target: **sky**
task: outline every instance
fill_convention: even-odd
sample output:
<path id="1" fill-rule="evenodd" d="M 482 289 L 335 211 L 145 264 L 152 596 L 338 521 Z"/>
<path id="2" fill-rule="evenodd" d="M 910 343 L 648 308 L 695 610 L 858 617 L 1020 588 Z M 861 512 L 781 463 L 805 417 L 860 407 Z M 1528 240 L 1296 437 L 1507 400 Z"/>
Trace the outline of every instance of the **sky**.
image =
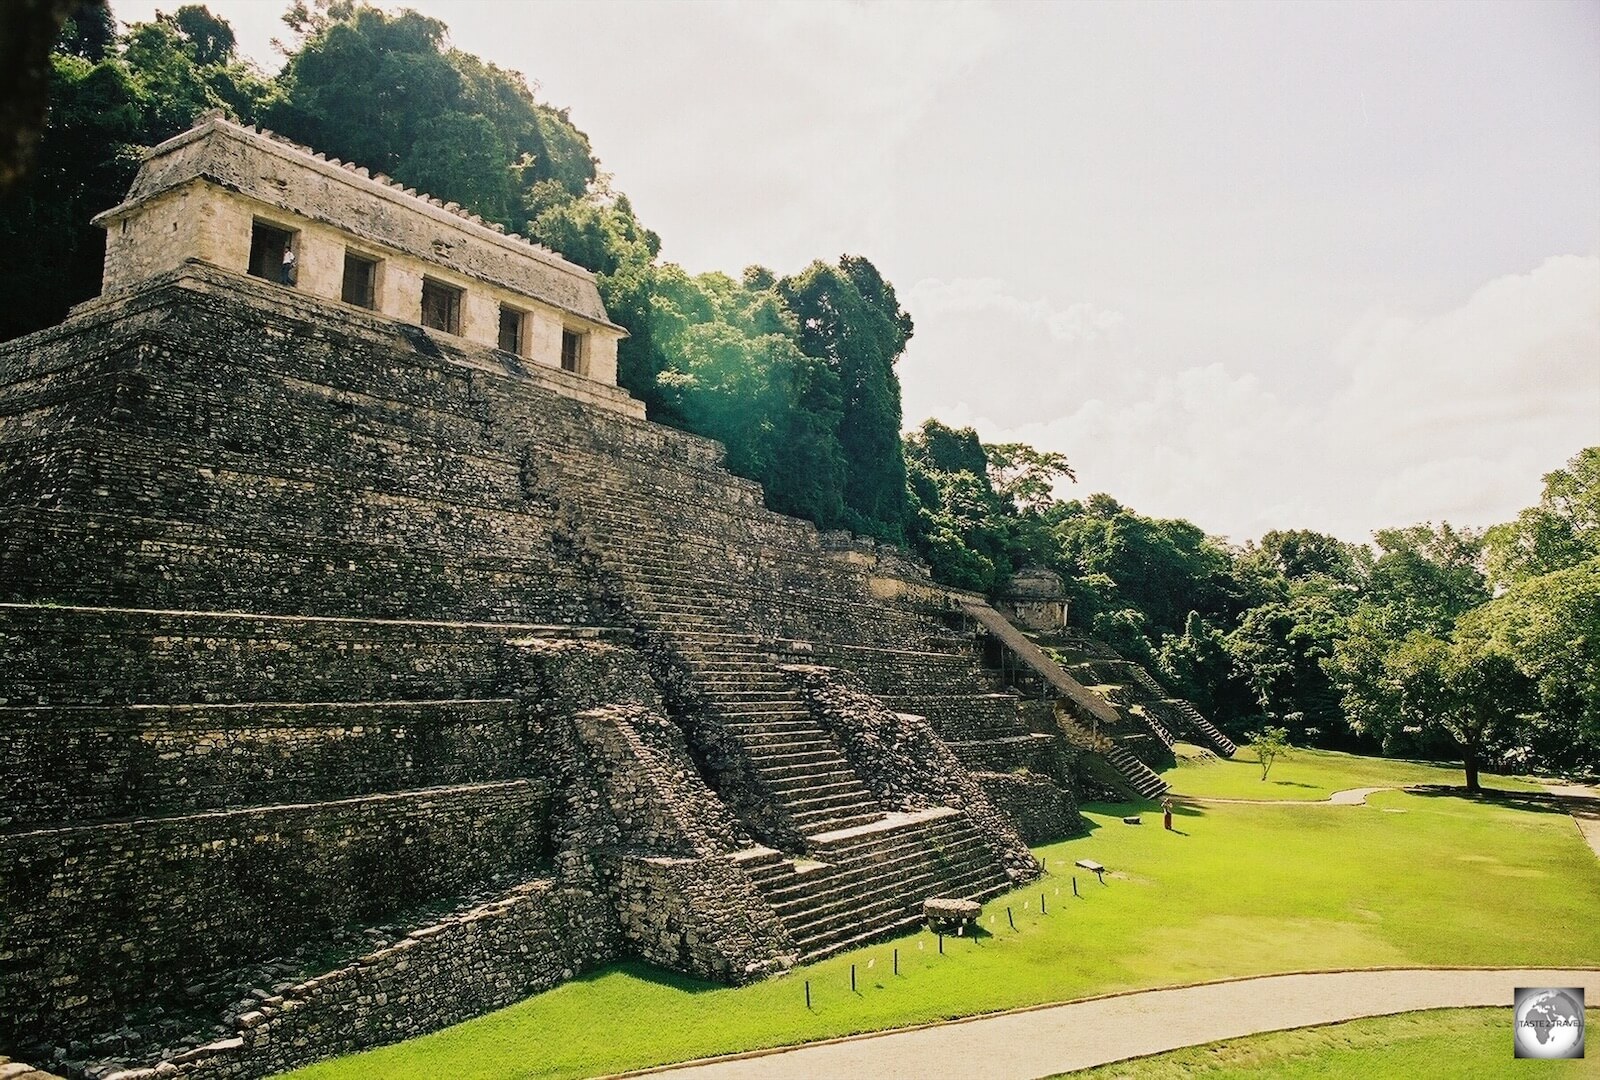
<path id="1" fill-rule="evenodd" d="M 663 241 L 663 257 L 696 272 L 764 265 L 782 274 L 845 253 L 868 256 L 895 286 L 917 329 L 899 365 L 908 429 L 931 415 L 994 442 L 1019 440 L 1067 454 L 1079 477 L 1064 498 L 1104 491 L 1147 515 L 1184 518 L 1240 544 L 1274 528 L 1313 528 L 1359 542 L 1377 528 L 1431 520 L 1485 527 L 1538 501 L 1541 476 L 1600 438 L 1600 3 L 1185 4 L 708 2 L 586 3 L 414 0 L 406 5 L 445 21 L 455 46 L 522 73 L 589 135 L 603 168 Z M 207 0 L 236 27 L 242 52 L 270 70 L 279 66 L 282 0 Z M 179 4 L 111 0 L 124 21 Z"/>

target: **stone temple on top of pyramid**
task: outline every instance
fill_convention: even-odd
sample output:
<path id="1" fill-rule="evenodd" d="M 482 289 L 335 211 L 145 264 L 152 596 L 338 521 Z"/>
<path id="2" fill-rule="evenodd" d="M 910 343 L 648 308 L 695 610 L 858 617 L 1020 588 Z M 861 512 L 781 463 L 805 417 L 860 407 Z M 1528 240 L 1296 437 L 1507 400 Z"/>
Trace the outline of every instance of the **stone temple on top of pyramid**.
<path id="1" fill-rule="evenodd" d="M 618 339 L 591 274 L 554 253 L 383 177 L 214 115 L 149 152 L 124 202 L 95 219 L 107 232 L 103 291 L 58 325 L 0 346 L 0 1051 L 68 1076 L 252 1078 L 456 1023 L 627 957 L 724 983 L 755 979 L 919 924 L 927 900 L 990 898 L 1039 875 L 1028 845 L 1079 831 L 1077 798 L 1109 791 L 1155 794 L 1177 732 L 1231 753 L 1225 737 L 1136 666 L 1064 630 L 1059 582 L 1024 574 L 1010 605 L 938 586 L 904 554 L 765 510 L 760 486 L 726 472 L 719 443 L 650 422 L 615 378 Z"/>

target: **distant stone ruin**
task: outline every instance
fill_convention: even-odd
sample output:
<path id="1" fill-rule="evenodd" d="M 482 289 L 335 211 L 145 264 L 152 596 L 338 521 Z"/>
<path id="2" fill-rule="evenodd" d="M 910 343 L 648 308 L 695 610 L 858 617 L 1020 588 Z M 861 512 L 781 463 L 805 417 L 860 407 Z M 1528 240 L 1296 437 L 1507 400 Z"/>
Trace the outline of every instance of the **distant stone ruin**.
<path id="1" fill-rule="evenodd" d="M 586 271 L 422 195 L 214 116 L 150 153 L 126 202 L 97 219 L 109 230 L 104 293 L 57 326 L 0 347 L 0 1052 L 70 1075 L 254 1077 L 459 1022 L 627 956 L 726 983 L 758 978 L 918 923 L 928 898 L 987 898 L 1039 873 L 1026 845 L 1078 830 L 1075 789 L 1095 754 L 1070 739 L 1050 688 L 1020 690 L 985 654 L 961 603 L 902 555 L 766 511 L 759 487 L 724 470 L 720 444 L 654 424 L 615 382 L 616 328 Z"/>

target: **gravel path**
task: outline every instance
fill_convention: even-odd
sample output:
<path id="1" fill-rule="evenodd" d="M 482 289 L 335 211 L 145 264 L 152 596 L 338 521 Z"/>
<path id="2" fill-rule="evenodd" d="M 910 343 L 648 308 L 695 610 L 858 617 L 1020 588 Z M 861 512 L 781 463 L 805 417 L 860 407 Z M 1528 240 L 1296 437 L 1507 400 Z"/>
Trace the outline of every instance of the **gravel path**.
<path id="1" fill-rule="evenodd" d="M 1510 1007 L 1516 986 L 1584 986 L 1590 1002 L 1600 1000 L 1600 969 L 1398 969 L 1271 976 L 1099 998 L 901 1031 L 826 1042 L 760 1055 L 703 1062 L 653 1071 L 674 1080 L 821 1080 L 825 1078 L 1025 1080 L 1214 1041 L 1260 1033 L 1426 1009 L 1489 1006 L 1507 1007 L 1506 1054 L 1510 1061 Z"/>

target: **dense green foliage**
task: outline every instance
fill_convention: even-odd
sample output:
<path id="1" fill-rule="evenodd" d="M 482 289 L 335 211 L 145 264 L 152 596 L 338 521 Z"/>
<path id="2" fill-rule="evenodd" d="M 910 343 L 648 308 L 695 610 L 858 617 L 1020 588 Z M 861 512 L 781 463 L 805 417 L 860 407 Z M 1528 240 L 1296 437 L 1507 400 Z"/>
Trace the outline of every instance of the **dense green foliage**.
<path id="1" fill-rule="evenodd" d="M 1121 815 L 1152 811 L 1151 804 L 1089 807 L 1090 835 L 1036 849 L 1053 874 L 985 905 L 979 936 L 947 939 L 941 956 L 930 933 L 911 934 L 802 967 L 786 977 L 742 987 L 715 986 L 632 963 L 604 969 L 491 1014 L 415 1040 L 314 1065 L 292 1074 L 302 1080 L 593 1076 L 708 1055 L 773 1046 L 1109 992 L 1295 970 L 1431 964 L 1556 966 L 1588 963 L 1600 948 L 1600 925 L 1591 916 L 1600 867 L 1566 816 L 1465 799 L 1384 792 L 1368 808 L 1282 805 L 1179 806 L 1173 831 L 1122 826 Z M 1167 776 L 1182 791 L 1185 772 L 1235 771 L 1254 792 L 1299 768 L 1317 768 L 1316 780 L 1334 790 L 1392 782 L 1447 782 L 1454 774 L 1422 765 L 1306 753 L 1281 763 L 1265 786 L 1253 765 L 1224 762 L 1182 767 Z M 1105 886 L 1080 878 L 1081 899 L 1073 898 L 1068 868 L 1085 856 L 1114 868 Z M 805 1008 L 802 980 L 812 984 L 812 1009 Z M 858 968 L 858 993 L 850 992 L 850 966 Z M 1038 913 L 1039 892 L 1048 894 L 1048 914 Z M 892 974 L 892 949 L 899 949 L 900 976 Z M 1012 907 L 1018 931 L 1007 928 L 1006 906 Z"/>
<path id="2" fill-rule="evenodd" d="M 1151 668 L 1235 735 L 1280 725 L 1294 744 L 1356 747 L 1463 760 L 1473 781 L 1480 765 L 1492 762 L 1555 768 L 1600 766 L 1600 448 L 1589 448 L 1547 478 L 1543 499 L 1514 522 L 1479 533 L 1428 524 L 1377 531 L 1372 546 L 1354 545 L 1309 530 L 1273 531 L 1241 550 L 1207 536 L 1190 522 L 1147 518 L 1104 494 L 1064 502 L 1053 497 L 1053 483 L 1071 476 L 1064 460 L 1021 447 L 984 445 L 976 433 L 929 421 L 904 440 L 912 508 L 908 536 L 941 581 L 964 588 L 997 592 L 1014 570 L 1033 563 L 1059 572 L 1068 587 L 1073 623 Z"/>
<path id="3" fill-rule="evenodd" d="M 199 7 L 190 5 L 119 35 L 106 7 L 85 6 L 67 23 L 52 60 L 51 106 L 32 174 L 0 204 L 0 246 L 14 255 L 0 266 L 0 287 L 9 297 L 29 297 L 29 302 L 0 305 L 0 341 L 61 320 L 69 306 L 97 294 L 104 248 L 102 231 L 89 223 L 93 215 L 120 202 L 137 167 L 141 149 L 184 130 L 201 113 L 219 107 L 252 121 L 273 91 L 269 82 L 235 58 L 232 30 Z"/>

